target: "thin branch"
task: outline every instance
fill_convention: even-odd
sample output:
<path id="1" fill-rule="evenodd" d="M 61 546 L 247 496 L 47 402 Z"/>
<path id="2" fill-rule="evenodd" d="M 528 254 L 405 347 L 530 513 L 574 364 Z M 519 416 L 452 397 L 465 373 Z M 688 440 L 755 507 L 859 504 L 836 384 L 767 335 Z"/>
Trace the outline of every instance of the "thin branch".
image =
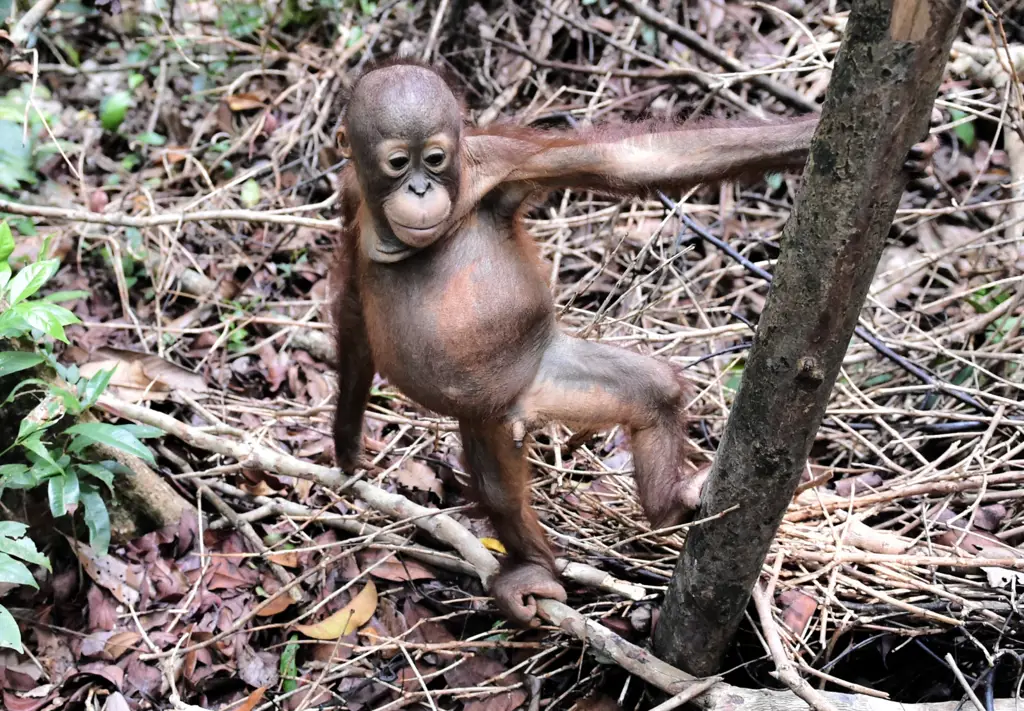
<path id="1" fill-rule="evenodd" d="M 166 225 L 176 225 L 186 222 L 229 220 L 257 223 L 267 223 L 298 226 L 331 231 L 340 230 L 340 221 L 298 217 L 290 214 L 282 214 L 265 211 L 228 209 L 191 212 L 167 213 L 142 217 L 135 217 L 118 213 L 112 214 L 103 214 L 82 210 L 76 210 L 47 206 L 29 205 L 0 199 L 0 212 L 32 217 L 41 217 L 78 222 L 116 226 L 142 228 Z"/>
<path id="2" fill-rule="evenodd" d="M 11 42 L 17 47 L 23 46 L 34 29 L 42 20 L 48 12 L 58 4 L 58 0 L 39 0 L 25 13 L 12 30 L 10 37 Z"/>
<path id="3" fill-rule="evenodd" d="M 784 648 L 778 629 L 772 614 L 771 601 L 765 589 L 755 584 L 752 594 L 762 627 L 763 633 L 776 668 L 777 677 L 815 711 L 837 711 L 836 707 L 804 679 L 799 674 Z"/>

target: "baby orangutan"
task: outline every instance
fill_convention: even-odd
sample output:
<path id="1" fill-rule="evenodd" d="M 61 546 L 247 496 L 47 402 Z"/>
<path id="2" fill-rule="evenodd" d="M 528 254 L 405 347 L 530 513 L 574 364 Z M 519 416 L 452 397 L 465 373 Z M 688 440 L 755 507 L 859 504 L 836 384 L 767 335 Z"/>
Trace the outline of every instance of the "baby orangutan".
<path id="1" fill-rule="evenodd" d="M 619 196 L 640 195 L 769 170 L 803 165 L 816 124 L 813 119 L 754 126 L 683 127 L 664 123 L 641 123 L 614 132 L 553 132 L 521 128 L 465 129 L 462 107 L 445 81 L 432 69 L 412 63 L 394 63 L 368 71 L 355 83 L 338 138 L 343 153 L 351 159 L 341 178 L 345 231 L 334 275 L 339 391 L 334 431 L 338 465 L 347 470 L 357 462 L 362 446 L 362 417 L 375 371 L 422 406 L 459 420 L 465 462 L 478 498 L 509 555 L 490 592 L 503 612 L 518 624 L 536 624 L 534 595 L 565 600 L 565 592 L 555 576 L 553 555 L 530 503 L 530 472 L 522 442 L 526 433 L 552 420 L 590 430 L 620 424 L 630 433 L 639 500 L 652 525 L 662 527 L 687 521 L 698 505 L 706 471 L 688 461 L 684 378 L 671 364 L 626 350 L 570 337 L 555 324 L 553 301 L 533 243 L 521 225 L 525 200 L 538 192 L 563 188 L 586 189 Z"/>

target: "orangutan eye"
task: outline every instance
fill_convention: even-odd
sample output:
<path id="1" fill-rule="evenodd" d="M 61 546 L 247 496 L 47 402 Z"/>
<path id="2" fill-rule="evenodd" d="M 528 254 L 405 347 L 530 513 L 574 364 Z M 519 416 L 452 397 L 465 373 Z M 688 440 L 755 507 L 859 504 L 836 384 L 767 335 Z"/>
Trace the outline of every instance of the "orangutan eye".
<path id="1" fill-rule="evenodd" d="M 409 156 L 404 153 L 395 153 L 388 157 L 387 161 L 390 168 L 396 172 L 400 172 L 406 168 L 409 162 Z"/>
<path id="2" fill-rule="evenodd" d="M 424 158 L 424 160 L 429 167 L 436 170 L 444 166 L 447 157 L 445 153 L 442 149 L 434 149 L 428 153 Z"/>

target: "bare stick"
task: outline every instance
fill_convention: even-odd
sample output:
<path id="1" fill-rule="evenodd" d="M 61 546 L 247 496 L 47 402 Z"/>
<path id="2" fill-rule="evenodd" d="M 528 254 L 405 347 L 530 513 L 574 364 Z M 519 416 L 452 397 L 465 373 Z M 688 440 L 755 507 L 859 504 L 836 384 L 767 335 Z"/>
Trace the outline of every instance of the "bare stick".
<path id="1" fill-rule="evenodd" d="M 986 711 L 986 708 L 972 688 L 953 658 L 952 654 L 948 653 L 945 656 L 945 660 L 977 711 Z"/>
<path id="2" fill-rule="evenodd" d="M 777 677 L 815 711 L 838 711 L 834 705 L 800 676 L 784 647 L 772 614 L 771 600 L 765 589 L 758 585 L 753 589 L 753 598 L 760 620 L 764 636 L 776 668 Z"/>
<path id="3" fill-rule="evenodd" d="M 293 215 L 251 210 L 214 210 L 191 212 L 167 213 L 143 217 L 135 217 L 122 214 L 103 214 L 82 210 L 76 210 L 47 206 L 31 205 L 0 199 L 0 212 L 33 217 L 41 217 L 87 223 L 140 228 L 168 225 L 175 225 L 186 222 L 225 220 L 235 220 L 256 223 L 268 223 L 299 226 L 332 231 L 340 229 L 340 222 L 333 220 L 326 220 L 298 217 Z"/>
<path id="4" fill-rule="evenodd" d="M 23 46 L 31 33 L 51 9 L 57 5 L 58 0 L 39 0 L 25 13 L 12 30 L 10 37 L 11 42 L 18 47 Z"/>

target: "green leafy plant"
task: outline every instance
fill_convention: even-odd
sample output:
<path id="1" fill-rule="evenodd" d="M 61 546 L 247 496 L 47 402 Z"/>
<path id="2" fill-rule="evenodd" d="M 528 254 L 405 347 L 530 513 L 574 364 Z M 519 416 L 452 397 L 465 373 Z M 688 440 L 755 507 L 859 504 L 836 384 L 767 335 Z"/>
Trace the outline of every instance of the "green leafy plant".
<path id="1" fill-rule="evenodd" d="M 155 463 L 152 453 L 139 438 L 160 434 L 151 428 L 75 420 L 95 404 L 111 379 L 113 368 L 84 378 L 75 365 L 66 367 L 57 361 L 53 349 L 54 341 L 68 342 L 64 328 L 79 321 L 72 312 L 56 303 L 79 293 L 54 294 L 40 299 L 37 292 L 58 272 L 59 260 L 47 259 L 31 263 L 14 275 L 8 261 L 15 247 L 9 224 L 0 221 L 0 379 L 41 367 L 49 367 L 59 378 L 24 377 L 14 385 L 0 407 L 5 407 L 23 397 L 30 397 L 29 414 L 21 419 L 16 436 L 0 452 L 0 484 L 0 495 L 6 489 L 27 490 L 45 486 L 51 515 L 58 519 L 81 510 L 89 535 L 89 543 L 100 555 L 107 552 L 111 534 L 109 514 L 102 493 L 113 493 L 114 474 L 126 470 L 114 460 L 97 460 L 88 456 L 93 445 L 106 445 Z M 36 585 L 23 562 L 49 567 L 45 558 L 38 554 L 20 524 L 0 520 L 0 582 Z M 7 611 L 0 607 L 0 645 L 20 649 L 20 636 Z"/>
<path id="2" fill-rule="evenodd" d="M 51 570 L 49 560 L 36 549 L 35 543 L 25 535 L 27 528 L 24 524 L 10 521 L 0 521 L 0 583 L 31 586 L 38 589 L 38 584 L 25 563 L 30 563 Z M 20 631 L 12 615 L 4 606 L 0 604 L 0 648 L 10 648 L 23 653 Z"/>

